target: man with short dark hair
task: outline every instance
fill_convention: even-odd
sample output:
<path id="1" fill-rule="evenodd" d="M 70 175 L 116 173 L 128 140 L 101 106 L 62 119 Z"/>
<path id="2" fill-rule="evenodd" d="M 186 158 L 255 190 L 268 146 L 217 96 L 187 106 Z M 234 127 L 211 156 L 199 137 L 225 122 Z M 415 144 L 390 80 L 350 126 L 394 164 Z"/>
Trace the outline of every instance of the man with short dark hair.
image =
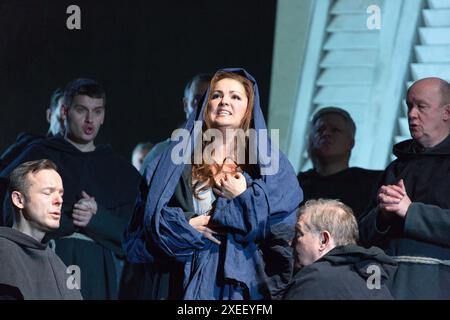
<path id="1" fill-rule="evenodd" d="M 305 200 L 321 198 L 339 199 L 344 203 L 351 207 L 356 217 L 362 214 L 370 203 L 370 198 L 375 190 L 381 171 L 364 169 L 357 167 L 349 167 L 350 156 L 355 143 L 356 125 L 348 112 L 343 109 L 335 107 L 327 107 L 315 112 L 311 122 L 308 145 L 308 152 L 313 164 L 313 169 L 298 174 L 298 178 L 304 194 Z"/>
<path id="2" fill-rule="evenodd" d="M 10 174 L 10 200 L 14 208 L 15 216 L 15 221 L 12 228 L 0 227 L 0 283 L 8 288 L 10 293 L 14 287 L 24 299 L 81 299 L 80 291 L 75 286 L 69 287 L 70 280 L 64 264 L 46 243 L 41 243 L 46 233 L 59 227 L 64 190 L 61 178 L 54 163 L 46 159 L 22 163 Z"/>
<path id="3" fill-rule="evenodd" d="M 0 174 L 5 176 L 20 163 L 35 159 L 48 158 L 54 161 L 58 166 L 65 185 L 64 202 L 61 218 L 61 227 L 49 235 L 56 243 L 56 252 L 67 265 L 79 265 L 81 272 L 81 289 L 84 299 L 117 299 L 117 288 L 122 266 L 120 260 L 124 255 L 121 242 L 125 228 L 132 213 L 137 194 L 140 176 L 128 161 L 115 154 L 109 145 L 96 145 L 95 140 L 105 119 L 105 92 L 102 86 L 92 79 L 77 79 L 66 85 L 62 113 L 65 120 L 65 134 L 37 142 L 29 146 L 22 155 Z"/>
<path id="4" fill-rule="evenodd" d="M 447 81 L 437 78 L 426 78 L 417 81 L 407 90 L 408 122 L 412 139 L 395 144 L 392 152 L 398 157 L 385 170 L 380 188 L 372 201 L 371 210 L 360 219 L 360 233 L 363 244 L 379 246 L 400 263 L 391 291 L 396 299 L 450 299 L 450 142 L 450 85 Z"/>
<path id="5" fill-rule="evenodd" d="M 301 207 L 296 227 L 296 233 L 293 243 L 296 265 L 300 269 L 294 276 L 286 290 L 284 298 L 289 300 L 298 299 L 310 300 L 315 299 L 345 300 L 354 299 L 392 299 L 387 283 L 394 273 L 396 268 L 396 263 L 381 250 L 374 247 L 366 249 L 356 245 L 358 238 L 358 229 L 356 220 L 351 209 L 340 201 L 319 199 L 307 201 L 305 205 Z"/>

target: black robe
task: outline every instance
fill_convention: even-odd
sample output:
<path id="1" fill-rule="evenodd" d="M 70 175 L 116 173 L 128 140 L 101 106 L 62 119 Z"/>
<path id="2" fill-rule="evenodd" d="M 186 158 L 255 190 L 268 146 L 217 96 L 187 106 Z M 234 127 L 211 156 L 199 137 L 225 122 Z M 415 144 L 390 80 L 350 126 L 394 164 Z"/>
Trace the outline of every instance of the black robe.
<path id="1" fill-rule="evenodd" d="M 388 284 L 396 269 L 396 262 L 385 254 L 378 248 L 374 247 L 367 249 L 354 245 L 349 245 L 345 246 L 340 246 L 333 249 L 321 258 L 312 264 L 302 268 L 296 273 L 288 287 L 285 294 L 284 299 L 289 300 L 361 300 L 384 299 L 392 300 L 392 296 L 388 288 Z M 373 277 L 379 274 L 379 282 Z"/>
<path id="2" fill-rule="evenodd" d="M 301 172 L 298 176 L 299 182 L 304 192 L 304 202 L 311 199 L 317 199 L 321 198 L 330 199 L 337 199 L 341 201 L 352 209 L 356 217 L 360 216 L 367 208 L 383 171 L 363 169 L 356 167 L 352 167 L 331 175 L 325 176 L 319 175 L 316 170 L 312 169 L 305 172 Z"/>
<path id="3" fill-rule="evenodd" d="M 63 181 L 64 191 L 62 213 L 60 227 L 57 231 L 51 233 L 48 237 L 56 239 L 56 252 L 67 265 L 78 265 L 81 269 L 81 284 L 82 294 L 85 299 L 112 299 L 117 298 L 118 283 L 121 269 L 121 262 L 115 258 L 123 258 L 124 254 L 122 244 L 123 233 L 132 214 L 137 194 L 140 175 L 127 161 L 116 155 L 109 145 L 99 145 L 93 152 L 81 152 L 60 135 L 33 143 L 9 166 L 0 175 L 6 177 L 16 166 L 26 161 L 48 158 L 56 164 Z M 99 209 L 85 228 L 75 227 L 71 217 L 73 206 L 81 197 L 82 190 L 95 197 Z M 71 238 L 67 238 L 75 233 L 85 235 L 94 241 L 89 241 Z M 10 213 L 11 209 L 5 210 Z"/>
<path id="4" fill-rule="evenodd" d="M 33 238 L 17 230 L 7 227 L 0 227 L 0 296 L 4 299 L 10 299 L 19 298 L 34 300 L 46 299 L 53 300 L 67 299 L 76 300 L 82 299 L 80 291 L 73 287 L 71 289 L 66 285 L 71 282 L 69 278 L 70 274 L 66 272 L 67 268 L 61 260 L 46 244 L 39 242 Z"/>
<path id="5" fill-rule="evenodd" d="M 19 156 L 31 143 L 41 139 L 45 139 L 47 137 L 43 135 L 29 133 L 23 132 L 17 136 L 16 140 L 13 144 L 6 148 L 0 157 L 0 170 L 3 170 L 5 168 Z"/>
<path id="6" fill-rule="evenodd" d="M 372 208 L 360 221 L 360 236 L 364 244 L 381 246 L 390 256 L 395 256 L 400 265 L 393 284 L 392 293 L 396 299 L 450 299 L 450 136 L 434 148 L 424 149 L 412 140 L 402 142 L 394 146 L 394 154 L 399 158 L 391 163 L 385 171 L 382 181 L 384 185 L 397 183 L 400 179 L 404 180 L 407 193 L 412 202 L 404 220 L 393 213 L 389 223 L 386 227 L 380 224 L 376 198 L 373 199 Z"/>

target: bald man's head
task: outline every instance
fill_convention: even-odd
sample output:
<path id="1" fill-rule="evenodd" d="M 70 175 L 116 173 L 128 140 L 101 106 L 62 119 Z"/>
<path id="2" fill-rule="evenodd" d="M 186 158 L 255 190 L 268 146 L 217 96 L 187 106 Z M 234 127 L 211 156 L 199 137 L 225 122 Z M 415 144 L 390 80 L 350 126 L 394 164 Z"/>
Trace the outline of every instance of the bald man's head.
<path id="1" fill-rule="evenodd" d="M 443 141 L 449 135 L 450 129 L 450 86 L 448 82 L 442 79 L 433 77 L 431 78 L 425 78 L 417 81 L 408 89 L 406 100 L 408 108 L 408 120 L 410 132 L 413 139 L 420 143 L 423 147 L 428 148 L 433 147 Z"/>
<path id="2" fill-rule="evenodd" d="M 409 88 L 407 92 L 407 96 L 409 95 L 410 91 L 414 88 L 418 86 L 423 87 L 429 90 L 436 90 L 436 92 L 441 98 L 441 106 L 445 105 L 450 104 L 450 85 L 447 81 L 437 77 L 427 77 L 429 78 L 424 78 L 417 81 Z"/>

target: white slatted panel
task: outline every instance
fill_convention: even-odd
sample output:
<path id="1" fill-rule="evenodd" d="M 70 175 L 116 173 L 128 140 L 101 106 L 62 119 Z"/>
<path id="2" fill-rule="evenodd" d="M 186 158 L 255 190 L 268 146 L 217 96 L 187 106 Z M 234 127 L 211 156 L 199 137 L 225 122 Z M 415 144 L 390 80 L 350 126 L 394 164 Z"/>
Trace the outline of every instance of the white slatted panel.
<path id="1" fill-rule="evenodd" d="M 374 74 L 379 52 L 380 35 L 378 30 L 368 30 L 367 25 L 367 8 L 372 5 L 382 6 L 383 0 L 336 0 L 330 10 L 331 15 L 326 30 L 328 34 L 323 47 L 323 56 L 320 63 L 320 71 L 316 81 L 317 90 L 313 100 L 313 113 L 320 108 L 326 106 L 338 106 L 348 111 L 359 127 L 363 126 L 374 79 Z M 357 163 L 358 147 L 362 142 L 357 129 L 356 144 L 353 153 L 352 161 Z M 303 159 L 303 171 L 311 164 Z"/>
<path id="2" fill-rule="evenodd" d="M 429 0 L 428 3 L 430 8 L 433 9 L 446 9 L 450 8 L 450 0 Z"/>

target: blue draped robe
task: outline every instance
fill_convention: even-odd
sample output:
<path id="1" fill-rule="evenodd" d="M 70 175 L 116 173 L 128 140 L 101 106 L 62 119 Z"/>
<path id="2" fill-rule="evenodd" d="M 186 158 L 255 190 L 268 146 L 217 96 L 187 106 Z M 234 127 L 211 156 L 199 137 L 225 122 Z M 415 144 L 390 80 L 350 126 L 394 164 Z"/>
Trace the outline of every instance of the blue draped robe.
<path id="1" fill-rule="evenodd" d="M 287 242 L 292 235 L 296 219 L 296 211 L 302 199 L 303 195 L 292 166 L 281 152 L 274 152 L 275 148 L 269 138 L 259 135 L 260 129 L 267 129 L 260 107 L 258 89 L 254 78 L 242 69 L 225 69 L 225 71 L 238 73 L 251 81 L 254 86 L 253 128 L 257 130 L 257 141 L 264 139 L 275 158 L 268 165 L 263 159 L 258 143 L 249 147 L 255 149 L 259 174 L 252 177 L 244 171 L 248 190 L 231 200 L 219 197 L 210 222 L 219 227 L 224 234 L 219 236 L 221 245 L 213 243 L 190 225 L 183 209 L 169 205 L 186 164 L 175 164 L 171 159 L 171 152 L 179 142 L 172 141 L 166 151 L 149 164 L 146 170 L 147 176 L 148 190 L 142 191 L 141 198 L 136 205 L 135 214 L 125 234 L 124 248 L 129 262 L 155 264 L 162 263 L 162 259 L 175 261 L 183 266 L 182 290 L 177 297 L 185 299 L 269 299 L 279 295 L 287 282 L 292 268 L 292 253 Z M 207 104 L 204 100 L 203 107 L 197 112 L 192 114 L 185 127 L 195 137 L 194 121 L 203 121 L 203 111 Z M 278 161 L 279 170 L 274 174 L 262 174 L 274 161 Z M 191 146 L 193 151 L 198 141 L 198 137 L 185 142 L 186 147 Z M 287 261 L 279 262 L 278 257 L 288 257 Z M 186 159 L 190 159 L 192 154 L 186 154 Z"/>

